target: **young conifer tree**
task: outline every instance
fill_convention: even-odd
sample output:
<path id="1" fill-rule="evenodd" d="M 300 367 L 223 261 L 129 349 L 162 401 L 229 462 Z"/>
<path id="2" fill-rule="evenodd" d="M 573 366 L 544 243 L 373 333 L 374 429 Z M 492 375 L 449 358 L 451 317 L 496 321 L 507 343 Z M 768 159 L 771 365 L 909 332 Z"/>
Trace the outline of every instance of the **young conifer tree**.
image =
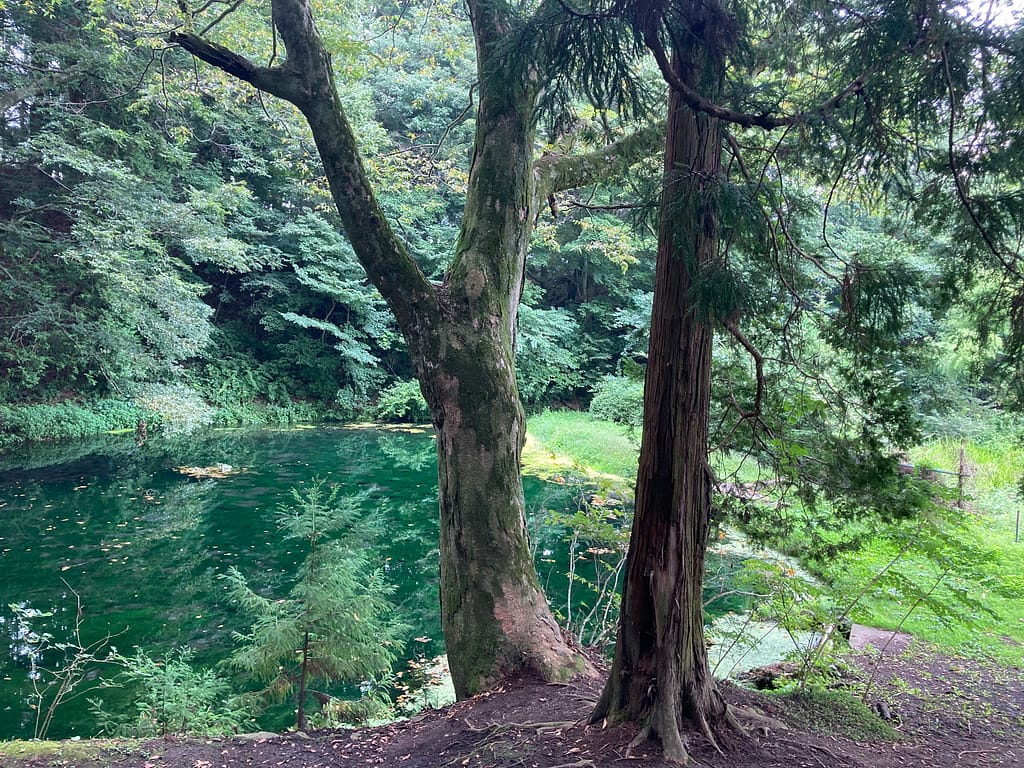
<path id="1" fill-rule="evenodd" d="M 314 481 L 304 492 L 292 489 L 294 504 L 282 506 L 276 520 L 283 537 L 308 549 L 293 586 L 284 598 L 266 597 L 254 591 L 240 571 L 233 567 L 224 577 L 228 583 L 230 598 L 255 621 L 249 633 L 237 634 L 238 647 L 228 663 L 266 684 L 262 692 L 268 699 L 281 701 L 293 695 L 296 707 L 296 728 L 306 730 L 310 718 L 306 707 L 311 697 L 322 703 L 332 699 L 328 693 L 311 688 L 315 683 L 345 683 L 372 687 L 390 672 L 408 627 L 399 622 L 389 598 L 395 589 L 384 580 L 382 569 L 372 567 L 365 543 L 376 535 L 376 519 L 364 509 L 365 494 L 340 497 L 337 487 L 328 487 L 323 479 Z"/>

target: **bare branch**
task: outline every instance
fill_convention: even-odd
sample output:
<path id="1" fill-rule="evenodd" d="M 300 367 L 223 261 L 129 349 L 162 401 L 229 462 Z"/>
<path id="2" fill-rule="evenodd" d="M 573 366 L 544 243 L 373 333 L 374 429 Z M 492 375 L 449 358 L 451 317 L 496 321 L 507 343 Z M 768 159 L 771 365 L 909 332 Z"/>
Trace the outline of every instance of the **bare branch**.
<path id="1" fill-rule="evenodd" d="M 445 128 L 435 147 L 432 157 L 436 159 L 444 142 L 447 138 L 449 134 L 454 128 L 463 123 L 465 119 L 474 106 L 474 92 L 479 84 L 476 80 L 470 86 L 467 105 Z"/>
<path id="2" fill-rule="evenodd" d="M 627 203 L 598 205 L 585 203 L 579 200 L 572 199 L 567 202 L 570 207 L 590 211 L 610 211 L 633 210 L 641 209 L 648 206 L 643 203 Z"/>
<path id="3" fill-rule="evenodd" d="M 741 408 L 734 398 L 733 403 L 740 415 L 740 423 L 749 420 L 753 421 L 753 428 L 755 431 L 758 425 L 762 426 L 767 434 L 771 437 L 772 433 L 762 416 L 762 407 L 766 384 L 764 373 L 764 357 L 754 345 L 742 332 L 734 322 L 724 320 L 723 324 L 736 341 L 740 343 L 754 362 L 755 370 L 756 390 L 754 403 L 752 409 L 748 410 Z"/>
<path id="4" fill-rule="evenodd" d="M 303 94 L 302 84 L 296 73 L 280 67 L 262 67 L 225 47 L 189 32 L 171 32 L 168 36 L 168 42 L 179 46 L 197 58 L 262 90 L 294 103 L 301 99 Z"/>
<path id="5" fill-rule="evenodd" d="M 200 35 L 205 35 L 231 13 L 235 11 L 241 4 L 244 0 L 235 0 L 212 21 L 208 24 L 200 31 Z"/>

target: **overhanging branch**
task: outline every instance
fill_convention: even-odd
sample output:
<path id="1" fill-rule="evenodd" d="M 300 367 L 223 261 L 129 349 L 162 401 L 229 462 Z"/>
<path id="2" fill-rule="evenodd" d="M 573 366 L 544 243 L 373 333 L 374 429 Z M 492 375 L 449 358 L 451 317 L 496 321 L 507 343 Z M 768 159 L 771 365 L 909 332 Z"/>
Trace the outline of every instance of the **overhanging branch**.
<path id="1" fill-rule="evenodd" d="M 546 153 L 534 162 L 534 175 L 537 198 L 541 200 L 555 193 L 577 188 L 603 180 L 623 175 L 631 166 L 663 149 L 665 134 L 665 122 L 652 123 L 621 139 L 592 152 L 576 155 L 562 155 L 555 153 Z"/>
<path id="2" fill-rule="evenodd" d="M 1006 272 L 1018 278 L 1024 277 L 1015 263 L 1011 261 L 1001 252 L 999 247 L 977 216 L 961 176 L 961 172 L 956 161 L 954 135 L 956 119 L 956 103 L 955 92 L 951 76 L 947 50 L 943 46 L 942 57 L 945 77 L 949 99 L 950 111 L 947 135 L 947 161 L 959 201 L 986 247 L 999 262 Z"/>
<path id="3" fill-rule="evenodd" d="M 659 14 L 651 17 L 643 31 L 644 43 L 652 53 L 667 84 L 680 95 L 686 105 L 695 111 L 744 127 L 759 127 L 768 130 L 807 122 L 813 119 L 825 119 L 846 100 L 862 91 L 867 82 L 886 64 L 890 63 L 898 57 L 912 53 L 923 42 L 920 35 L 908 44 L 866 69 L 835 94 L 819 104 L 795 114 L 787 115 L 755 114 L 742 112 L 724 107 L 706 98 L 687 84 L 674 72 L 667 53 L 659 37 L 658 26 L 663 17 Z"/>
<path id="4" fill-rule="evenodd" d="M 300 79 L 295 73 L 280 67 L 262 67 L 225 47 L 189 32 L 171 32 L 168 36 L 168 42 L 179 46 L 197 58 L 231 75 L 275 96 L 294 103 L 302 97 L 303 91 Z"/>
<path id="5" fill-rule="evenodd" d="M 870 75 L 877 70 L 878 65 L 866 70 L 847 84 L 840 92 L 818 105 L 795 115 L 777 115 L 744 113 L 715 104 L 686 84 L 673 70 L 667 54 L 656 33 L 650 30 L 645 36 L 645 43 L 652 53 L 666 82 L 675 91 L 691 109 L 742 127 L 757 127 L 768 129 L 790 126 L 805 122 L 812 118 L 825 118 L 846 99 L 861 91 Z"/>
<path id="6" fill-rule="evenodd" d="M 167 39 L 203 61 L 241 80 L 297 106 L 309 123 L 344 230 L 362 266 L 390 306 L 404 331 L 419 330 L 435 321 L 439 311 L 436 291 L 392 229 L 377 200 L 363 165 L 356 139 L 335 86 L 330 58 L 315 28 L 308 0 L 272 0 L 273 23 L 284 44 L 286 55 L 284 63 L 278 66 L 260 66 L 225 47 L 189 32 L 172 32 Z"/>

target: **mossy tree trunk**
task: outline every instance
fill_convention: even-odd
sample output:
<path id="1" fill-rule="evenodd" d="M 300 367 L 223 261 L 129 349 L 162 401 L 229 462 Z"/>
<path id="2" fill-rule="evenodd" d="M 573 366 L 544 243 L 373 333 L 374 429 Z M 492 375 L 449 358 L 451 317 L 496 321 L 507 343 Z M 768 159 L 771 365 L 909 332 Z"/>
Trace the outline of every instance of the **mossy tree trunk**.
<path id="1" fill-rule="evenodd" d="M 612 672 L 591 720 L 632 721 L 642 725 L 638 740 L 651 736 L 660 739 L 667 759 L 685 763 L 688 757 L 679 731 L 682 720 L 691 719 L 712 739 L 713 728 L 729 715 L 710 671 L 705 644 L 702 590 L 706 546 L 710 523 L 713 477 L 708 462 L 708 422 L 710 405 L 713 323 L 696 285 L 701 273 L 714 268 L 719 260 L 719 227 L 715 201 L 720 174 L 722 131 L 720 120 L 692 111 L 674 90 L 670 97 L 654 297 L 644 399 L 644 416 L 635 512 Z M 677 77 L 708 92 L 709 80 L 719 83 L 722 67 L 697 46 L 675 48 L 671 64 Z"/>
<path id="2" fill-rule="evenodd" d="M 387 222 L 369 184 L 333 78 L 330 59 L 315 30 L 309 0 L 272 0 L 273 22 L 286 49 L 285 62 L 265 68 L 213 42 L 188 32 L 173 33 L 169 39 L 203 60 L 297 106 L 309 122 L 340 217 L 359 260 L 394 312 L 405 338 L 437 431 L 441 531 L 440 554 L 442 623 L 457 694 L 462 698 L 528 668 L 553 681 L 592 670 L 582 656 L 564 639 L 549 610 L 530 555 L 519 466 L 526 424 L 514 374 L 515 327 L 524 274 L 526 253 L 538 203 L 552 193 L 616 174 L 650 153 L 662 129 L 651 127 L 591 155 L 534 159 L 534 120 L 542 68 L 527 58 L 517 62 L 500 49 L 511 33 L 515 8 L 502 0 L 468 0 L 478 58 L 476 139 L 461 233 L 451 265 L 440 285 L 428 281 Z"/>
<path id="3" fill-rule="evenodd" d="M 440 584 L 443 627 L 457 696 L 465 697 L 529 666 L 548 680 L 565 679 L 587 668 L 581 657 L 565 643 L 540 588 L 527 537 L 520 460 L 526 425 L 514 372 L 514 339 L 528 244 L 535 213 L 535 192 L 532 177 L 536 83 L 498 52 L 499 42 L 510 33 L 503 3 L 470 2 L 470 10 L 476 39 L 480 98 L 464 219 L 454 260 L 438 295 L 445 321 L 410 343 L 424 395 L 431 409 L 437 434 L 440 510 Z"/>

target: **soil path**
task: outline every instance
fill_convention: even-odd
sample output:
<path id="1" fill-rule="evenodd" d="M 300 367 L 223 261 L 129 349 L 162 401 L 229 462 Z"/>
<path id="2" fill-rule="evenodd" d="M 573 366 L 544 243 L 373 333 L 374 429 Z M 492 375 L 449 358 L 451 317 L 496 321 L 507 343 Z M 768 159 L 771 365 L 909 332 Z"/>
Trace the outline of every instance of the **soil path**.
<path id="1" fill-rule="evenodd" d="M 838 706 L 836 692 L 811 697 L 770 695 L 725 684 L 728 701 L 783 721 L 790 729 L 754 733 L 748 738 L 726 736 L 721 755 L 696 733 L 689 733 L 688 745 L 696 765 L 720 768 L 1024 768 L 1024 671 L 945 656 L 915 645 L 897 655 L 867 650 L 847 659 L 848 669 L 836 683 L 865 696 L 871 711 Z M 221 739 L 163 739 L 129 747 L 113 745 L 100 757 L 86 760 L 59 755 L 22 759 L 0 758 L 3 768 L 363 768 L 371 767 L 399 768 L 663 768 L 656 744 L 646 744 L 630 753 L 628 747 L 636 732 L 630 727 L 587 726 L 583 723 L 601 688 L 594 680 L 559 687 L 526 680 L 504 689 L 408 720 L 376 728 L 279 735 L 263 734 Z"/>

